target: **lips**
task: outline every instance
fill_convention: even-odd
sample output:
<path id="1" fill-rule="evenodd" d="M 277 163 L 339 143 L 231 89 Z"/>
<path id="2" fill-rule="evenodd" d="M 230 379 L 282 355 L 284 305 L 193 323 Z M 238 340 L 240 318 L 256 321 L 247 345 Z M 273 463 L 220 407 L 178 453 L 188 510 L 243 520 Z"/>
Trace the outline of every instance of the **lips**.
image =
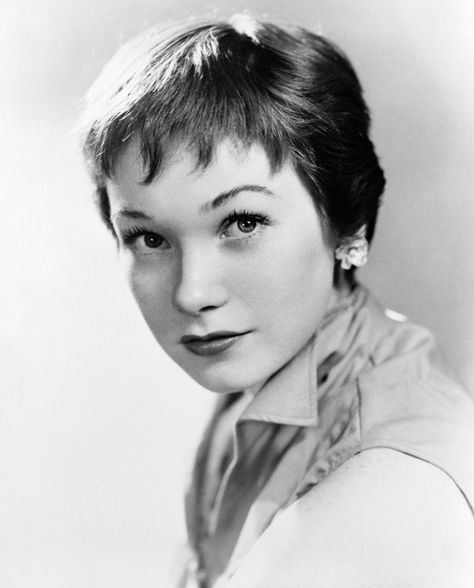
<path id="1" fill-rule="evenodd" d="M 228 331 L 217 331 L 203 336 L 188 335 L 182 336 L 181 343 L 192 353 L 199 356 L 208 356 L 222 353 L 228 349 L 236 343 L 250 331 L 240 333 Z"/>

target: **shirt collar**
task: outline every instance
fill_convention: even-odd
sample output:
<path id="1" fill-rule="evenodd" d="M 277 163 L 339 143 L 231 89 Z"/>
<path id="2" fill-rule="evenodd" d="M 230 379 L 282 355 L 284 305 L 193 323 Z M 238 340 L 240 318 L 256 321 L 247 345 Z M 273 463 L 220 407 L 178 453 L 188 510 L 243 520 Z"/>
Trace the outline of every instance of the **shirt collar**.
<path id="1" fill-rule="evenodd" d="M 243 411 L 237 422 L 258 421 L 301 426 L 315 426 L 318 422 L 318 398 L 324 395 L 333 378 L 326 382 L 329 369 L 334 375 L 344 367 L 345 359 L 350 357 L 348 346 L 352 346 L 360 331 L 354 318 L 366 303 L 368 294 L 364 287 L 357 285 L 352 291 L 340 293 L 335 305 L 327 312 L 317 330 L 296 356 L 267 381 Z"/>
<path id="2" fill-rule="evenodd" d="M 288 424 L 302 426 L 309 426 L 317 424 L 317 380 L 315 356 L 314 334 L 302 350 L 266 383 L 251 401 L 240 416 L 239 421 L 255 420 L 283 424 Z"/>

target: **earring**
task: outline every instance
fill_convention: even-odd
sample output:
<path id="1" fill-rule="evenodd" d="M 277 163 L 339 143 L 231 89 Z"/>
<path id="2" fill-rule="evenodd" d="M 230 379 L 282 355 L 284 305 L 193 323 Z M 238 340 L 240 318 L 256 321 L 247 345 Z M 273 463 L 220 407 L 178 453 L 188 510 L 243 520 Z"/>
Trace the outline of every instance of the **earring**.
<path id="1" fill-rule="evenodd" d="M 364 236 L 351 241 L 336 248 L 335 253 L 335 258 L 341 262 L 341 268 L 348 271 L 352 266 L 357 267 L 361 267 L 367 262 L 368 256 L 368 241 Z"/>

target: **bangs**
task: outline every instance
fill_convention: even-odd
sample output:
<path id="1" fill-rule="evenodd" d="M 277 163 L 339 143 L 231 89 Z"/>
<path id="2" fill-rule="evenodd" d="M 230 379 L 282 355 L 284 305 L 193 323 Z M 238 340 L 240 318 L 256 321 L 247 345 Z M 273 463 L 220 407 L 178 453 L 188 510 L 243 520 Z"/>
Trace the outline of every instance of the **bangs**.
<path id="1" fill-rule="evenodd" d="M 120 51 L 87 95 L 88 111 L 94 117 L 83 125 L 89 130 L 83 145 L 95 181 L 113 177 L 118 156 L 133 137 L 139 143 L 144 168 L 143 183 L 150 183 L 159 172 L 172 145 L 180 144 L 195 153 L 197 166 L 206 167 L 212 159 L 216 145 L 224 139 L 230 139 L 246 147 L 259 143 L 265 150 L 273 170 L 277 170 L 289 156 L 302 150 L 300 124 L 309 117 L 300 106 L 296 121 L 294 105 L 288 109 L 288 102 L 295 89 L 287 86 L 297 80 L 292 65 L 280 54 L 259 41 L 257 30 L 250 35 L 240 33 L 228 24 L 218 26 L 214 24 L 178 34 L 175 28 L 156 39 L 156 34 L 146 34 Z M 124 52 L 128 55 L 128 63 L 124 64 Z"/>
<path id="2" fill-rule="evenodd" d="M 331 42 L 303 28 L 285 27 L 240 16 L 228 22 L 205 21 L 180 23 L 166 28 L 152 28 L 119 50 L 87 94 L 82 122 L 82 143 L 87 165 L 96 185 L 97 199 L 104 221 L 110 226 L 106 180 L 113 178 L 119 156 L 132 139 L 139 146 L 143 167 L 143 183 L 151 183 L 177 147 L 189 149 L 196 158 L 196 167 L 205 167 L 212 161 L 216 146 L 228 139 L 243 149 L 257 144 L 265 150 L 272 170 L 277 171 L 285 161 L 291 162 L 310 193 L 323 221 L 338 238 L 355 234 L 363 225 L 367 225 L 367 239 L 372 237 L 379 203 L 385 181 L 369 135 L 370 117 L 357 76 L 345 55 Z"/>

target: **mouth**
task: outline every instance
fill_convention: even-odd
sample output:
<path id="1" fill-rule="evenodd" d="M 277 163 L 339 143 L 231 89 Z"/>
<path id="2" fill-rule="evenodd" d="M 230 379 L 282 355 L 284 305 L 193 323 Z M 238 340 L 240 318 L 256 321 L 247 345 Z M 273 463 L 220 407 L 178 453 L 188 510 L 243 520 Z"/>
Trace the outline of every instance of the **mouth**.
<path id="1" fill-rule="evenodd" d="M 241 332 L 241 333 L 229 331 L 217 331 L 203 336 L 187 335 L 183 336 L 180 342 L 192 353 L 199 356 L 206 356 L 215 355 L 224 352 L 236 343 L 247 334 L 251 331 Z"/>

